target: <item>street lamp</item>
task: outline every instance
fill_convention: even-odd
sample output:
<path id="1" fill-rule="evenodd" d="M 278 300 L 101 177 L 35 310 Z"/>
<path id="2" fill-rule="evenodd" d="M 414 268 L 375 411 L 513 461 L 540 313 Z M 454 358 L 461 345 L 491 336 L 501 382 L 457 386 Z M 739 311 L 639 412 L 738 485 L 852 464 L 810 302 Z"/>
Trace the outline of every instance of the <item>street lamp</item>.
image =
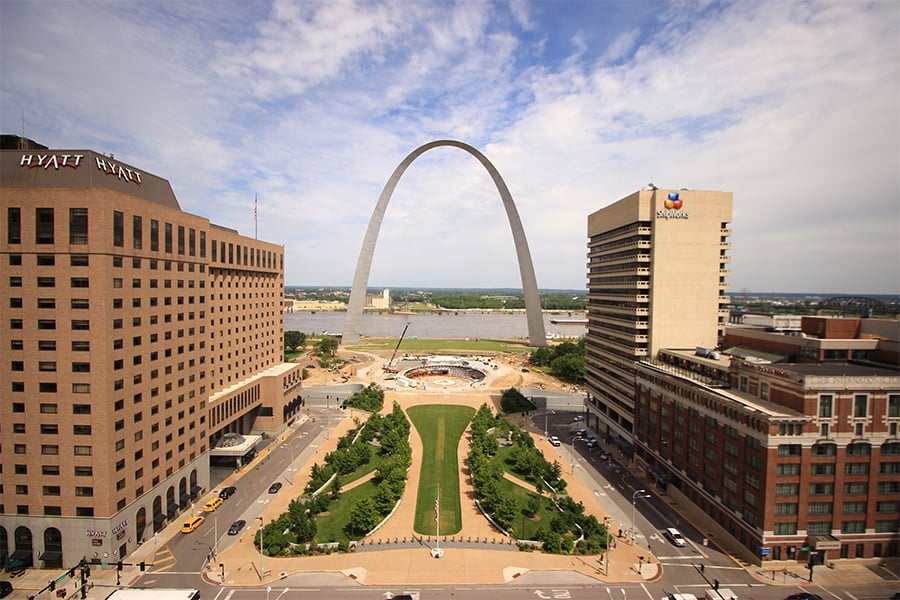
<path id="1" fill-rule="evenodd" d="M 259 573 L 260 581 L 264 580 L 263 579 L 263 524 L 264 522 L 262 517 L 257 517 L 260 523 L 259 530 L 260 555 L 259 566 Z"/>
<path id="2" fill-rule="evenodd" d="M 606 564 L 605 575 L 609 577 L 609 573 L 611 558 L 611 552 L 612 548 L 610 545 L 610 532 L 611 516 L 604 517 L 604 524 L 606 528 Z"/>
<path id="3" fill-rule="evenodd" d="M 646 493 L 646 489 L 641 489 L 634 492 L 632 498 L 632 511 L 631 526 L 632 524 L 631 533 L 631 541 L 633 546 L 635 542 L 636 529 L 635 516 L 635 510 L 636 500 L 638 497 L 643 498 L 647 498 L 651 496 Z"/>

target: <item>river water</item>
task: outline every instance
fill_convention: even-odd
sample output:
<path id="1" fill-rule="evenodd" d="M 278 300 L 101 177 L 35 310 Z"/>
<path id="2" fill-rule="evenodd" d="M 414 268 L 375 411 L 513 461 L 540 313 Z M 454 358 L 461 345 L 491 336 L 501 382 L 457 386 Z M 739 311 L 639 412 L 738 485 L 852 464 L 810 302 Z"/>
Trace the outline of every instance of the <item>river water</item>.
<path id="1" fill-rule="evenodd" d="M 483 313 L 446 312 L 406 315 L 375 313 L 363 313 L 360 330 L 362 336 L 398 338 L 408 322 L 407 337 L 461 339 L 528 339 L 528 329 L 525 313 Z M 285 331 L 297 331 L 316 335 L 324 333 L 340 334 L 343 330 L 347 313 L 334 311 L 300 311 L 284 313 Z M 550 319 L 584 319 L 586 314 L 577 312 L 564 312 L 551 314 L 543 313 L 546 335 L 554 337 L 580 337 L 586 334 L 585 324 L 552 324 Z"/>

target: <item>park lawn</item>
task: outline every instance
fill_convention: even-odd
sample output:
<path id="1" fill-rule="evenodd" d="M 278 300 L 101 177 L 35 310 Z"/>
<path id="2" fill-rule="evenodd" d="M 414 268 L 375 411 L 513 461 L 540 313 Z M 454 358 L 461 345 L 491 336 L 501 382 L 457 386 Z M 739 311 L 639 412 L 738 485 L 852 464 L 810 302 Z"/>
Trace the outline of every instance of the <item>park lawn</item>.
<path id="1" fill-rule="evenodd" d="M 464 353 L 475 352 L 501 352 L 512 353 L 531 352 L 532 348 L 528 344 L 527 340 L 495 340 L 481 339 L 477 340 L 467 339 L 419 339 L 403 338 L 399 350 L 406 352 L 436 352 L 445 353 L 460 352 Z M 396 348 L 399 338 L 363 338 L 359 344 L 348 347 L 352 350 L 392 351 Z"/>
<path id="2" fill-rule="evenodd" d="M 357 502 L 365 498 L 370 498 L 374 496 L 376 489 L 375 484 L 370 480 L 352 489 L 341 493 L 340 499 L 331 502 L 328 515 L 317 517 L 317 532 L 315 538 L 316 543 L 344 542 L 361 539 L 367 532 L 363 531 L 355 532 L 347 532 L 351 514 Z"/>
<path id="3" fill-rule="evenodd" d="M 461 438 L 475 412 L 474 408 L 463 406 L 439 405 L 410 406 L 407 412 L 423 443 L 423 452 L 417 497 L 414 530 L 421 535 L 432 535 L 436 534 L 435 501 L 438 484 L 440 488 L 440 535 L 454 535 L 462 529 L 460 494 L 459 470 L 457 451 Z"/>
<path id="4" fill-rule="evenodd" d="M 516 522 L 512 524 L 510 533 L 514 538 L 522 540 L 534 540 L 539 527 L 549 528 L 553 517 L 560 514 L 558 510 L 547 497 L 541 497 L 541 505 L 536 517 L 532 518 L 526 509 L 528 498 L 538 494 L 506 479 L 500 479 L 498 483 L 501 495 L 515 497 L 520 507 L 520 513 Z"/>

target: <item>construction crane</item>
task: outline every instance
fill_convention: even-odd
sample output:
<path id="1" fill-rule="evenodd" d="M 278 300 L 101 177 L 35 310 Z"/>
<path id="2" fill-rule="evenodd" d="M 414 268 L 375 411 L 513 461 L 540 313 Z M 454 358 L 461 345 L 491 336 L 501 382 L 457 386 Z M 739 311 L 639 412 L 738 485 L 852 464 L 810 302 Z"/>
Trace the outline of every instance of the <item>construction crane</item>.
<path id="1" fill-rule="evenodd" d="M 393 367 L 393 361 L 396 355 L 400 345 L 407 331 L 409 326 L 409 322 L 407 322 L 400 337 L 392 355 L 388 363 L 383 369 L 387 372 L 395 373 L 398 372 L 398 368 Z"/>

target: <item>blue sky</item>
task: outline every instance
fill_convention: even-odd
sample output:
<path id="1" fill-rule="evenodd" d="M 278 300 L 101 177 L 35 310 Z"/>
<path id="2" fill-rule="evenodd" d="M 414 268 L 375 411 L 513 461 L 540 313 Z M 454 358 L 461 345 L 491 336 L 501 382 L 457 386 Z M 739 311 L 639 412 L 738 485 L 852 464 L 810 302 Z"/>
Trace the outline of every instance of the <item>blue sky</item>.
<path id="1" fill-rule="evenodd" d="M 258 196 L 258 236 L 285 246 L 287 284 L 349 286 L 369 217 L 390 174 L 408 153 L 430 140 L 457 139 L 477 147 L 497 166 L 517 203 L 541 288 L 585 288 L 587 215 L 652 182 L 662 188 L 714 189 L 734 192 L 731 290 L 844 293 L 900 293 L 900 3 L 892 1 L 561 1 L 459 2 L 391 1 L 38 1 L 0 0 L 0 129 L 24 135 L 54 148 L 93 149 L 170 180 L 183 209 L 253 237 L 253 201 Z M 511 234 L 495 188 L 476 159 L 455 148 L 438 148 L 417 159 L 403 177 L 387 209 L 369 285 L 400 287 L 518 287 L 520 283 Z"/>

